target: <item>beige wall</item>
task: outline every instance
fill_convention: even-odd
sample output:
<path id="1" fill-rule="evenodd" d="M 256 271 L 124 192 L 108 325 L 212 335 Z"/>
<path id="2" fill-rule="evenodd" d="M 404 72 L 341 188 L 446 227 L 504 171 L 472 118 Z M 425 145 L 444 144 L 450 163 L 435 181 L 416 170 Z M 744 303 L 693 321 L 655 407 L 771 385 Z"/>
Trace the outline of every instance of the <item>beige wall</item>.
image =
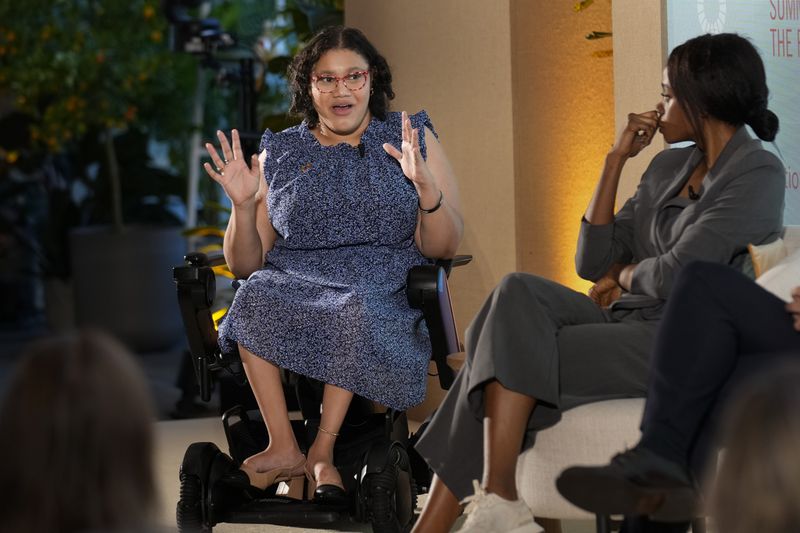
<path id="1" fill-rule="evenodd" d="M 620 131 L 626 123 L 628 113 L 652 110 L 659 99 L 662 71 L 666 61 L 666 33 L 665 0 L 614 0 L 612 11 L 614 38 L 614 90 L 616 131 Z M 642 174 L 654 155 L 666 146 L 661 137 L 657 136 L 653 143 L 626 164 L 617 194 L 618 206 L 633 194 Z"/>
<path id="2" fill-rule="evenodd" d="M 609 39 L 589 41 L 583 37 L 590 31 L 611 31 L 611 0 L 598 0 L 589 8 L 579 13 L 574 12 L 570 1 L 542 2 L 512 0 L 511 40 L 515 173 L 516 179 L 517 269 L 538 274 L 584 292 L 591 285 L 576 275 L 574 265 L 575 250 L 580 220 L 592 194 L 603 158 L 614 138 L 612 57 L 596 57 L 592 54 L 612 47 Z"/>

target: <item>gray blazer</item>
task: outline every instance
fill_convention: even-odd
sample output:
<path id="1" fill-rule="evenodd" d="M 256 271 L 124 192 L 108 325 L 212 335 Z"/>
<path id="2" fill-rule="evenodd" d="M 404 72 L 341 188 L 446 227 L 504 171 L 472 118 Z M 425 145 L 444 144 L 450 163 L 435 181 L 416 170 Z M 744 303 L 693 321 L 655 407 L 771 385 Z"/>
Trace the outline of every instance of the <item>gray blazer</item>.
<path id="1" fill-rule="evenodd" d="M 678 270 L 690 261 L 701 260 L 727 264 L 741 269 L 747 258 L 747 245 L 768 243 L 776 239 L 781 233 L 785 188 L 785 169 L 777 157 L 763 148 L 760 141 L 751 138 L 745 127 L 741 127 L 733 136 L 703 180 L 698 201 L 677 196 L 703 155 L 696 146 L 664 150 L 655 157 L 644 174 L 636 192 L 616 214 L 613 224 L 591 225 L 584 219 L 581 225 L 576 256 L 577 272 L 582 278 L 595 281 L 602 277 L 614 263 L 637 264 L 633 275 L 630 293 L 625 293 L 611 309 L 639 309 L 662 306 L 669 293 Z"/>

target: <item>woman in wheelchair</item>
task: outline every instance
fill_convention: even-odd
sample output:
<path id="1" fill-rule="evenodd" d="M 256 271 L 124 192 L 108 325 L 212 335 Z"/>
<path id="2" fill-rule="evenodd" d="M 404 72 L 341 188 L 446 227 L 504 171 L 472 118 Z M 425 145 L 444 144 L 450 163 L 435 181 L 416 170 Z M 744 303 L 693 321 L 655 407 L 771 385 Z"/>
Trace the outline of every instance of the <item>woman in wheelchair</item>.
<path id="1" fill-rule="evenodd" d="M 754 46 L 736 34 L 699 36 L 673 49 L 662 78 L 662 99 L 652 111 L 628 115 L 628 122 L 606 157 L 596 188 L 581 223 L 576 260 L 579 275 L 596 282 L 605 276 L 611 278 L 604 288 L 621 289 L 622 295 L 608 308 L 602 286 L 590 297 L 539 277 L 520 273 L 507 276 L 494 291 L 467 330 L 466 341 L 467 360 L 444 401 L 415 446 L 437 475 L 414 531 L 448 531 L 459 514 L 459 501 L 472 493 L 471 508 L 462 532 L 536 531 L 528 506 L 517 497 L 516 466 L 520 448 L 532 446 L 537 431 L 559 422 L 561 411 L 586 403 L 607 399 L 645 396 L 654 334 L 678 270 L 690 260 L 699 259 L 743 268 L 748 243 L 769 243 L 781 235 L 785 172 L 780 160 L 749 135 L 744 124 L 750 125 L 761 140 L 774 140 L 779 120 L 767 107 L 768 91 L 762 62 Z M 614 202 L 623 165 L 650 143 L 658 131 L 668 143 L 694 141 L 691 146 L 665 150 L 657 154 L 644 174 L 634 196 L 615 214 Z"/>
<path id="2" fill-rule="evenodd" d="M 212 163 L 205 163 L 206 173 L 223 187 L 233 207 L 222 247 L 230 270 L 244 280 L 218 332 L 222 350 L 238 350 L 269 434 L 267 449 L 246 459 L 241 466 L 252 485 L 263 489 L 279 481 L 309 479 L 315 487 L 315 500 L 340 501 L 344 495 L 342 479 L 333 464 L 334 444 L 353 393 L 391 408 L 405 409 L 423 400 L 431 345 L 424 330 L 420 331 L 421 313 L 408 307 L 404 291 L 408 268 L 455 255 L 463 230 L 455 177 L 425 111 L 412 115 L 388 111 L 389 102 L 394 96 L 388 63 L 358 29 L 331 26 L 318 33 L 294 59 L 289 69 L 293 111 L 304 118 L 301 124 L 277 133 L 265 130 L 258 153 L 246 161 L 236 129 L 229 139 L 218 131 L 219 148 L 206 144 Z M 325 382 L 318 434 L 304 456 L 291 429 L 280 376 L 280 367 Z"/>

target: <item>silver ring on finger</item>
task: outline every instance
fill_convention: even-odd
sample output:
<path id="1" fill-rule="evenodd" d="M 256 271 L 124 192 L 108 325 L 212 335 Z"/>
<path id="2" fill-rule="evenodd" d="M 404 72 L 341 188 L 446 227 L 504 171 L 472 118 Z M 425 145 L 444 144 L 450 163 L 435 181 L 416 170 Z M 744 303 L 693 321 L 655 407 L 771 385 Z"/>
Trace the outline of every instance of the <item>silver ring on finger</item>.
<path id="1" fill-rule="evenodd" d="M 227 165 L 229 162 L 229 160 L 225 159 L 224 160 L 224 165 Z"/>

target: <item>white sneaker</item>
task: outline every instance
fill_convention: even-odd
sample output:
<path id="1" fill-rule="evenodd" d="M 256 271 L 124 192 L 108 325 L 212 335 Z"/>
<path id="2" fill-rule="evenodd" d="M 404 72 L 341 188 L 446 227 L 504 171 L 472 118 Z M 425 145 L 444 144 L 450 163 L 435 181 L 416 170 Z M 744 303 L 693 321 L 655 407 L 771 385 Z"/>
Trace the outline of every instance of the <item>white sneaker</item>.
<path id="1" fill-rule="evenodd" d="M 492 493 L 488 493 L 482 488 L 477 480 L 472 481 L 476 493 L 472 496 L 468 497 L 463 501 L 469 503 L 465 511 L 467 517 L 459 533 L 538 533 L 544 530 L 535 523 L 529 508 L 521 499 L 510 501 Z"/>

